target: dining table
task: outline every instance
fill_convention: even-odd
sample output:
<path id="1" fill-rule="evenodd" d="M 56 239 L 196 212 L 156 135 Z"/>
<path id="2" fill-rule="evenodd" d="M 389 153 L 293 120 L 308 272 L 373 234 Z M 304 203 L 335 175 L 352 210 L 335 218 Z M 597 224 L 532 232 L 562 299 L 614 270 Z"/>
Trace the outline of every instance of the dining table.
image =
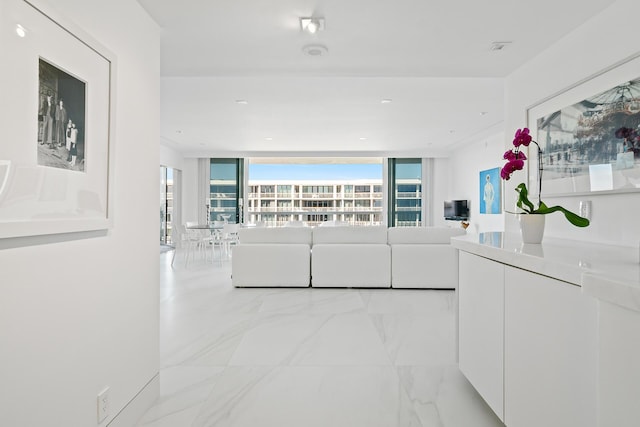
<path id="1" fill-rule="evenodd" d="M 210 245 L 211 247 L 211 257 L 213 262 L 215 258 L 215 248 L 219 247 L 221 251 L 219 258 L 220 262 L 222 262 L 223 253 L 223 238 L 222 231 L 224 227 L 223 223 L 202 223 L 186 225 L 184 226 L 188 233 L 190 230 L 194 233 L 198 233 L 200 237 L 195 237 L 201 239 L 201 244 Z M 209 230 L 209 236 L 203 236 L 206 232 L 203 230 Z"/>

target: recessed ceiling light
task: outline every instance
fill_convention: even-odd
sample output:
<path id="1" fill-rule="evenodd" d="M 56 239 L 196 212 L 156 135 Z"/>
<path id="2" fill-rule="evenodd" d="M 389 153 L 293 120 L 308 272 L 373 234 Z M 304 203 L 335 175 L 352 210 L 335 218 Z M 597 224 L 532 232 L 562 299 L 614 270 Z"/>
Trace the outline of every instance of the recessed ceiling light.
<path id="1" fill-rule="evenodd" d="M 244 105 L 248 104 L 248 101 L 244 99 L 238 99 L 234 101 L 238 104 Z"/>
<path id="2" fill-rule="evenodd" d="M 302 48 L 303 53 L 304 53 L 309 56 L 318 57 L 326 55 L 328 52 L 327 46 L 316 44 L 314 45 L 307 45 Z"/>
<path id="3" fill-rule="evenodd" d="M 381 102 L 383 104 L 388 104 L 392 102 L 392 99 L 384 98 L 386 99 L 382 99 Z"/>
<path id="4" fill-rule="evenodd" d="M 367 137 L 361 137 L 359 138 L 362 142 L 363 141 L 367 140 Z"/>
<path id="5" fill-rule="evenodd" d="M 18 24 L 17 24 L 15 30 L 18 36 L 22 38 L 26 36 L 26 30 L 22 25 Z"/>
<path id="6" fill-rule="evenodd" d="M 492 51 L 502 51 L 512 43 L 511 41 L 496 41 L 491 44 L 490 49 Z"/>
<path id="7" fill-rule="evenodd" d="M 271 141 L 274 139 L 271 137 L 265 137 L 264 139 L 267 141 Z"/>
<path id="8" fill-rule="evenodd" d="M 325 29 L 325 22 L 324 18 L 320 17 L 307 17 L 303 18 L 300 18 L 300 26 L 302 31 L 310 34 L 314 34 Z"/>

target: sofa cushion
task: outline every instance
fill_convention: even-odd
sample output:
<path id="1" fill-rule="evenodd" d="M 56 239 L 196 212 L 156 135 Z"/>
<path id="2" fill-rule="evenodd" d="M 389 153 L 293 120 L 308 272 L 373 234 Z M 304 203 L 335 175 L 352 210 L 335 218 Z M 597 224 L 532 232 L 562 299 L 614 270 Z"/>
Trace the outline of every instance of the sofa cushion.
<path id="1" fill-rule="evenodd" d="M 467 234 L 465 230 L 461 228 L 435 227 L 393 227 L 388 229 L 388 242 L 390 245 L 397 244 L 450 244 L 451 237 Z"/>
<path id="2" fill-rule="evenodd" d="M 295 243 L 311 245 L 312 241 L 312 229 L 304 227 L 292 227 L 264 228 L 241 228 L 239 231 L 239 238 L 240 244 L 252 243 L 257 244 L 282 244 Z"/>
<path id="3" fill-rule="evenodd" d="M 437 244 L 391 244 L 392 276 L 391 283 L 393 288 L 440 288 L 453 289 L 458 287 L 458 250 L 451 245 Z"/>
<path id="4" fill-rule="evenodd" d="M 364 287 L 389 288 L 391 284 L 391 249 L 388 244 L 320 244 L 314 245 L 311 259 L 312 287 Z"/>
<path id="5" fill-rule="evenodd" d="M 318 227 L 313 229 L 313 244 L 387 244 L 387 228 L 378 226 L 337 226 L 335 227 Z"/>
<path id="6" fill-rule="evenodd" d="M 290 287 L 308 287 L 310 283 L 310 247 L 306 244 L 240 244 L 232 248 L 232 284 L 236 287 L 277 287 L 281 286 Z"/>

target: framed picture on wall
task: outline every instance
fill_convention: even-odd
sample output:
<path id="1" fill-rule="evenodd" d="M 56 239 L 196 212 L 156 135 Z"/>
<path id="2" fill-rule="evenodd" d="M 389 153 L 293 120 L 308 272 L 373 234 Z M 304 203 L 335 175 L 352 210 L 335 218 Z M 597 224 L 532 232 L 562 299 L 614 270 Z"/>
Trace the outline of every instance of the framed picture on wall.
<path id="1" fill-rule="evenodd" d="M 84 172 L 84 167 L 86 107 L 86 83 L 62 70 L 45 59 L 39 58 L 39 101 L 37 143 L 38 165 Z"/>
<path id="2" fill-rule="evenodd" d="M 89 35 L 62 16 L 45 0 L 8 0 L 3 3 L 3 12 L 0 16 L 0 28 L 7 29 L 0 34 L 0 50 L 3 54 L 3 65 L 0 69 L 0 92 L 3 96 L 0 118 L 5 137 L 0 145 L 0 238 L 6 238 L 107 229 L 111 223 L 112 202 L 113 156 L 115 72 L 115 56 Z"/>
<path id="3" fill-rule="evenodd" d="M 527 109 L 528 126 L 542 150 L 542 181 L 543 195 L 564 195 L 599 192 L 610 193 L 640 190 L 640 71 L 640 54 L 619 63 Z M 537 190 L 537 171 L 530 169 L 529 186 L 533 191 Z M 530 161 L 536 162 L 537 152 L 529 149 Z"/>
<path id="4" fill-rule="evenodd" d="M 479 172 L 479 196 L 480 214 L 498 214 L 502 213 L 501 189 L 500 174 L 500 167 L 486 170 Z"/>

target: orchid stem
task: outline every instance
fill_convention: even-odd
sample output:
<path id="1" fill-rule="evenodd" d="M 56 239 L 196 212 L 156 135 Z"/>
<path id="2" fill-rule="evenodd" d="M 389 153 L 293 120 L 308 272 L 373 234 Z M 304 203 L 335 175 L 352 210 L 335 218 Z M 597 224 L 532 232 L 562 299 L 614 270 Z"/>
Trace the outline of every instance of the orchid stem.
<path id="1" fill-rule="evenodd" d="M 543 166 L 543 162 L 542 155 L 543 153 L 541 148 L 537 142 L 532 140 L 531 142 L 533 142 L 537 147 L 538 153 L 538 207 L 540 207 L 541 201 L 541 194 L 542 180 Z"/>

